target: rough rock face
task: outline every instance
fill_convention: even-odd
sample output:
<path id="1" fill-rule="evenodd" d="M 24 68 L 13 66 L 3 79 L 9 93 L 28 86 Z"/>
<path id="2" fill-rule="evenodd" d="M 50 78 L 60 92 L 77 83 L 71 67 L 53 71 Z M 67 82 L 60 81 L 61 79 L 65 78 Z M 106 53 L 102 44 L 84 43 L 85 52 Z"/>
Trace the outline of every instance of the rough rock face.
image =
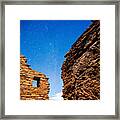
<path id="1" fill-rule="evenodd" d="M 27 63 L 27 59 L 22 55 L 20 55 L 20 99 L 23 100 L 33 100 L 31 99 L 38 100 L 45 100 L 49 99 L 48 92 L 49 94 L 49 87 L 48 78 L 43 74 L 39 72 L 32 70 Z"/>
<path id="2" fill-rule="evenodd" d="M 63 80 L 63 93 L 62 98 L 63 96 L 64 100 L 95 100 L 100 99 L 100 21 L 98 20 L 94 20 L 96 21 L 91 21 L 93 22 L 89 27 L 77 40 L 72 46 L 68 53 L 65 56 L 66 59 L 65 60 L 62 66 L 62 73 L 61 77 Z"/>

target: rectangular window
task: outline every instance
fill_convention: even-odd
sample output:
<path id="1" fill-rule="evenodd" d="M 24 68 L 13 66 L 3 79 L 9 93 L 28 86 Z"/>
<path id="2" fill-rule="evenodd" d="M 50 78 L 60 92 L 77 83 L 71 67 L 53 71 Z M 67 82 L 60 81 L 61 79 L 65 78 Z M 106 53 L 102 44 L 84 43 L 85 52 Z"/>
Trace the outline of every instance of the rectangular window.
<path id="1" fill-rule="evenodd" d="M 37 80 L 33 80 L 32 83 L 32 87 L 37 87 Z"/>
<path id="2" fill-rule="evenodd" d="M 38 77 L 34 77 L 33 81 L 32 82 L 32 87 L 39 87 L 40 85 L 40 78 Z"/>

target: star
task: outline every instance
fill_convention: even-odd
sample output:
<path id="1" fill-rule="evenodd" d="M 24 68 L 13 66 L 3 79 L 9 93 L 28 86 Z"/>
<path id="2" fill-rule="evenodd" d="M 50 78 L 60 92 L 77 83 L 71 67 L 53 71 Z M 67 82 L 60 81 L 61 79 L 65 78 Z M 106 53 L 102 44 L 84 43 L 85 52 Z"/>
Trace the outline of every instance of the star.
<path id="1" fill-rule="evenodd" d="M 49 45 L 50 46 L 53 44 L 50 42 Z"/>
<path id="2" fill-rule="evenodd" d="M 49 26 L 45 25 L 45 28 L 48 32 L 48 27 Z"/>
<path id="3" fill-rule="evenodd" d="M 39 46 L 38 50 L 42 49 L 40 48 Z"/>

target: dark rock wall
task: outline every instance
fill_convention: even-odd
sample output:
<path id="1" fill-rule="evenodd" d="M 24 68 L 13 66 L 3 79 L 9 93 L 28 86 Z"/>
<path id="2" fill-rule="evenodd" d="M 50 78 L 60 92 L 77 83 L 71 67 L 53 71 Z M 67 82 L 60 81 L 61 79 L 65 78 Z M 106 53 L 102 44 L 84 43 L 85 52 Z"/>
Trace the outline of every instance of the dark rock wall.
<path id="1" fill-rule="evenodd" d="M 99 20 L 95 20 L 89 27 L 77 40 L 72 46 L 68 53 L 65 56 L 65 60 L 62 66 L 62 73 L 61 77 L 63 80 L 63 95 L 64 100 L 95 100 L 100 99 L 100 22 Z"/>

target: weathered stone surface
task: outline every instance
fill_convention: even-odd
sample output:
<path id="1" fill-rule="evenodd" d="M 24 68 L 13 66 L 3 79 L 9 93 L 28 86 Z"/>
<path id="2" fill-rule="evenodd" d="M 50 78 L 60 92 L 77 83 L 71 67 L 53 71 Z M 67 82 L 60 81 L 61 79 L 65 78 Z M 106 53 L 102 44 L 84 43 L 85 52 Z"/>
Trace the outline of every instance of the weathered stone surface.
<path id="1" fill-rule="evenodd" d="M 62 95 L 65 100 L 95 100 L 100 99 L 100 22 L 99 20 L 95 20 L 89 27 L 77 40 L 72 46 L 68 53 L 65 56 L 66 59 L 65 60 L 62 66 L 62 73 L 61 77 L 63 80 L 63 95 Z"/>
<path id="2" fill-rule="evenodd" d="M 49 98 L 48 94 L 49 92 L 50 87 L 49 89 L 49 87 L 48 78 L 42 73 L 32 70 L 28 64 L 27 63 L 27 59 L 22 55 L 20 55 L 20 99 L 23 100 L 48 100 Z M 37 83 L 37 86 L 33 86 L 32 83 L 34 79 Z"/>

